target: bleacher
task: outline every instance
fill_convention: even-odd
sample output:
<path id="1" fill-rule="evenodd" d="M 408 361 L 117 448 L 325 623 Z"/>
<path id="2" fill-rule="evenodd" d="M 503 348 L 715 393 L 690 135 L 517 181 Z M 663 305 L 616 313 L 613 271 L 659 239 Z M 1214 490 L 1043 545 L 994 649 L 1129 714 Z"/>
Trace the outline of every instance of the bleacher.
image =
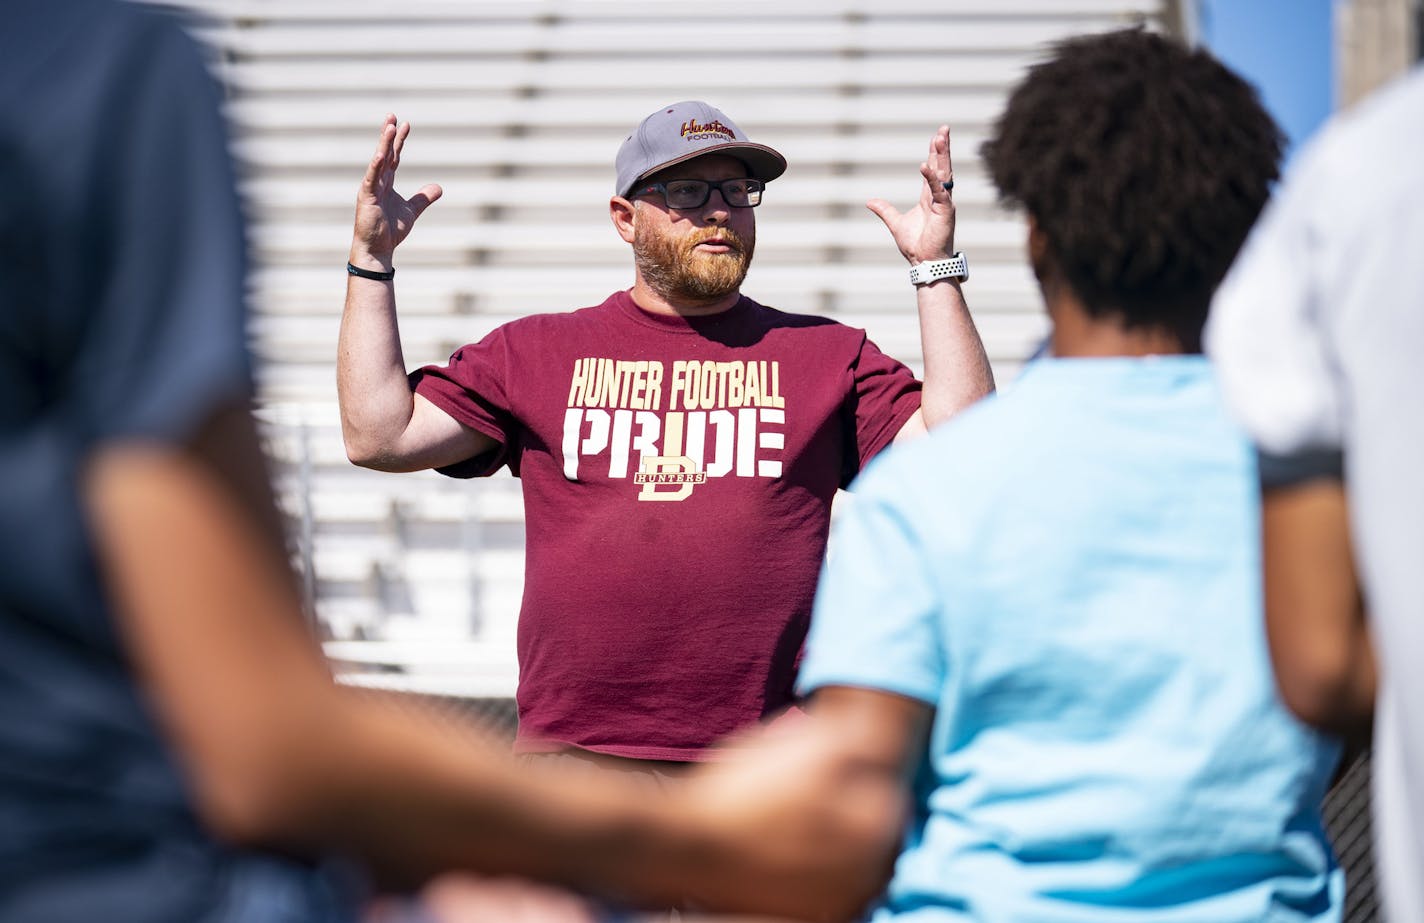
<path id="1" fill-rule="evenodd" d="M 1140 22 L 1171 29 L 1163 0 L 828 0 L 734 1 L 706 9 L 610 0 L 411 1 L 396 5 L 368 0 L 161 0 L 187 12 L 227 93 L 226 108 L 250 220 L 253 326 L 262 410 L 306 586 L 332 655 L 352 680 L 479 696 L 509 694 L 514 683 L 513 638 L 522 581 L 522 512 L 517 482 L 506 475 L 471 484 L 434 475 L 386 475 L 353 468 L 344 458 L 335 403 L 334 362 L 354 193 L 386 111 L 413 122 L 397 187 L 408 194 L 429 181 L 445 190 L 398 253 L 398 305 L 407 365 L 443 361 L 453 349 L 518 316 L 593 304 L 632 282 L 631 258 L 606 217 L 615 149 L 639 118 L 668 101 L 702 97 L 727 112 L 751 135 L 785 152 L 791 164 L 758 211 L 758 250 L 745 291 L 765 303 L 790 311 L 823 313 L 867 330 L 882 348 L 918 369 L 920 345 L 913 292 L 889 236 L 863 203 L 876 195 L 906 207 L 919 195 L 918 165 L 937 124 L 952 125 L 959 245 L 971 255 L 970 302 L 1000 381 L 1007 380 L 1047 332 L 1033 281 L 1022 259 L 1022 221 L 999 207 L 977 161 L 977 149 L 1013 82 L 1056 38 Z"/>

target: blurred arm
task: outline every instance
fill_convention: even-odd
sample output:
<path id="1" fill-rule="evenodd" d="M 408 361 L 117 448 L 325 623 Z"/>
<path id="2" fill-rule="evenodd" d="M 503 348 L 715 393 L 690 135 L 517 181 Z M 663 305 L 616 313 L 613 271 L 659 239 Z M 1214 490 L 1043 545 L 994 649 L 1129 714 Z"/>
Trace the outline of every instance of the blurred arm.
<path id="1" fill-rule="evenodd" d="M 1271 652 L 1282 698 L 1301 719 L 1329 731 L 1348 735 L 1369 728 L 1376 687 L 1376 664 L 1355 569 L 1349 531 L 1348 508 L 1343 483 L 1332 479 L 1315 479 L 1289 486 L 1268 488 L 1263 499 L 1263 531 L 1266 615 Z"/>
<path id="2" fill-rule="evenodd" d="M 254 426 L 242 407 L 219 412 L 185 450 L 133 441 L 110 444 L 91 459 L 83 486 L 97 549 L 134 667 L 193 785 L 198 813 L 217 834 L 231 841 L 314 854 L 334 850 L 361 858 L 387 883 L 411 885 L 451 868 L 538 878 L 641 904 L 669 906 L 690 895 L 708 910 L 773 914 L 812 920 L 848 920 L 884 886 L 906 815 L 909 770 L 921 755 L 932 711 L 899 695 L 831 687 L 816 693 L 810 718 L 741 747 L 724 763 L 711 764 L 664 798 L 650 798 L 645 788 L 612 775 L 578 781 L 521 767 L 475 729 L 420 718 L 412 709 L 342 689 L 332 682 L 319 648 L 304 627 L 294 581 L 281 544 Z"/>
<path id="3" fill-rule="evenodd" d="M 733 750 L 729 760 L 706 765 L 688 782 L 678 809 L 684 828 L 699 833 L 695 866 L 685 885 L 695 905 L 719 911 L 770 914 L 806 920 L 849 920 L 857 917 L 888 881 L 908 813 L 912 770 L 922 760 L 933 709 L 921 702 L 884 692 L 847 687 L 827 687 L 815 693 L 807 717 L 771 730 Z"/>
<path id="4" fill-rule="evenodd" d="M 305 629 L 291 571 L 272 527 L 275 521 L 255 432 L 247 413 L 235 408 L 218 414 L 186 451 L 136 442 L 110 444 L 91 459 L 83 488 L 97 547 L 132 663 L 193 785 L 198 813 L 217 834 L 232 841 L 316 853 L 331 849 L 362 858 L 385 880 L 404 885 L 452 868 L 534 876 L 574 886 L 611 886 L 652 899 L 674 899 L 635 875 L 651 841 L 643 797 L 612 780 L 598 788 L 534 779 L 476 731 L 420 719 L 408 709 L 342 689 L 332 682 L 318 646 Z"/>

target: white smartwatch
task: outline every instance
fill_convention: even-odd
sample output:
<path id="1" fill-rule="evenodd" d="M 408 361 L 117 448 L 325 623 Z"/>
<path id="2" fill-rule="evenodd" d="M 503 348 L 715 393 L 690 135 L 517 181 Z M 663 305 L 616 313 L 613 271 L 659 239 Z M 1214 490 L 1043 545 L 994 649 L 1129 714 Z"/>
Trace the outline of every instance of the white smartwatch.
<path id="1" fill-rule="evenodd" d="M 917 286 L 952 277 L 962 282 L 969 278 L 967 258 L 963 251 L 956 251 L 950 259 L 922 262 L 910 268 L 910 281 Z"/>

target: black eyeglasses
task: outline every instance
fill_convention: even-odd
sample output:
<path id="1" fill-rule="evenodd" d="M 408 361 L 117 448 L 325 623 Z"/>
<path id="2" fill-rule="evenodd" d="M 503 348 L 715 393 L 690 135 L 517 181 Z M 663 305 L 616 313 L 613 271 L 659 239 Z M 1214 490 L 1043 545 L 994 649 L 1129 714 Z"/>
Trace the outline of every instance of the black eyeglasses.
<path id="1" fill-rule="evenodd" d="M 691 209 L 703 207 L 709 199 L 712 189 L 717 189 L 728 206 L 739 208 L 759 206 L 765 185 L 762 181 L 746 178 L 742 179 L 731 179 L 715 182 L 695 179 L 675 180 L 664 183 L 653 183 L 633 191 L 634 196 L 657 192 L 662 194 L 668 207 L 676 209 Z"/>

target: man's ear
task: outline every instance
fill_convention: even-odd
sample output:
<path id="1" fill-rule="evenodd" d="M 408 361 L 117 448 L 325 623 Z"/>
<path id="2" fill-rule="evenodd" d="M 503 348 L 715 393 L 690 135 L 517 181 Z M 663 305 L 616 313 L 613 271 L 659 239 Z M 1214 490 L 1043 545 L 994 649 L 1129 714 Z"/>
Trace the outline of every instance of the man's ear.
<path id="1" fill-rule="evenodd" d="M 631 244 L 634 240 L 635 230 L 636 206 L 632 201 L 620 196 L 611 197 L 609 205 L 610 217 L 620 237 L 626 242 Z"/>

